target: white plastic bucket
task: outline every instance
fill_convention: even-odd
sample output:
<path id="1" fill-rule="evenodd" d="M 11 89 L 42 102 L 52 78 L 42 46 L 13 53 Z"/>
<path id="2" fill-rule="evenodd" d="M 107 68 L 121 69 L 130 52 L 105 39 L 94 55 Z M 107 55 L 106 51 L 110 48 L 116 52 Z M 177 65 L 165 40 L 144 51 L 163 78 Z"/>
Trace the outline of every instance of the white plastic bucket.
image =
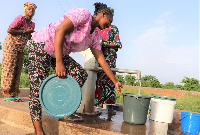
<path id="1" fill-rule="evenodd" d="M 174 109 L 174 107 L 176 103 L 176 101 L 167 100 L 157 99 L 152 98 L 151 101 L 151 112 L 150 119 L 156 121 L 160 122 L 171 123 L 173 119 Z"/>

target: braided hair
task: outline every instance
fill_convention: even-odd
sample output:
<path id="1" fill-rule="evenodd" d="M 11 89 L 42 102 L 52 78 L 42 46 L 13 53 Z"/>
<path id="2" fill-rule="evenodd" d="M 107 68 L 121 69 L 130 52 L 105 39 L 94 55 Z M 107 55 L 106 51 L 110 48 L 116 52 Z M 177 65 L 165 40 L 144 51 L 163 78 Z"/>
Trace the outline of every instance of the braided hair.
<path id="1" fill-rule="evenodd" d="M 108 15 L 112 15 L 113 17 L 113 13 L 108 6 L 107 8 L 107 5 L 99 2 L 98 2 L 96 3 L 94 3 L 95 9 L 94 14 L 97 15 L 98 13 L 102 13 L 102 12 Z"/>

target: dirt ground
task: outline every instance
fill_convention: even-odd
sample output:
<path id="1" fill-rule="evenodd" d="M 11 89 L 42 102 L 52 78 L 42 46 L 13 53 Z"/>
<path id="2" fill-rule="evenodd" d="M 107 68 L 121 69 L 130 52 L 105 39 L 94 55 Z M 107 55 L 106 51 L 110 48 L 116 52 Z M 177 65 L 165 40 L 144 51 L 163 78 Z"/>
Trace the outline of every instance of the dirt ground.
<path id="1" fill-rule="evenodd" d="M 156 88 L 145 87 L 141 87 L 141 91 L 149 92 L 153 94 L 163 95 L 168 96 L 180 98 L 184 98 L 187 94 L 196 95 L 200 95 L 200 92 L 191 91 L 179 90 L 166 89 Z M 132 90 L 139 89 L 139 88 L 140 87 L 136 86 L 123 85 L 123 88 Z"/>

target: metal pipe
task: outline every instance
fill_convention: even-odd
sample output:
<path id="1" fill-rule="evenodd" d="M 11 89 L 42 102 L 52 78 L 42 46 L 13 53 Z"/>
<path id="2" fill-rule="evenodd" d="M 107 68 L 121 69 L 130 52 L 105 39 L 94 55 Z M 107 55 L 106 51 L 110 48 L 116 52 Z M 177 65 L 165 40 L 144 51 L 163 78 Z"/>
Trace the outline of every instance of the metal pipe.
<path id="1" fill-rule="evenodd" d="M 137 80 L 139 81 L 139 96 L 141 93 L 141 80 Z"/>
<path id="2" fill-rule="evenodd" d="M 120 73 L 124 73 L 133 74 L 137 74 L 137 79 L 140 80 L 141 78 L 141 71 L 137 70 L 133 70 L 123 69 L 114 68 L 110 68 L 111 70 L 112 71 Z M 104 70 L 100 67 L 96 67 L 94 68 L 85 68 L 86 70 L 93 71 L 102 71 Z"/>
<path id="3" fill-rule="evenodd" d="M 82 100 L 81 104 L 77 112 L 85 114 L 95 114 L 94 103 L 95 93 L 96 81 L 97 75 L 97 71 L 102 71 L 102 68 L 97 66 L 97 63 L 95 63 L 95 59 L 93 55 L 90 50 L 90 49 L 87 50 L 81 53 L 85 58 L 85 61 L 84 68 L 87 72 L 88 73 L 88 77 L 83 87 Z M 115 68 L 111 68 L 111 71 L 122 73 L 135 74 L 137 74 L 137 79 L 140 80 L 141 80 L 141 71 L 135 70 L 121 69 Z"/>

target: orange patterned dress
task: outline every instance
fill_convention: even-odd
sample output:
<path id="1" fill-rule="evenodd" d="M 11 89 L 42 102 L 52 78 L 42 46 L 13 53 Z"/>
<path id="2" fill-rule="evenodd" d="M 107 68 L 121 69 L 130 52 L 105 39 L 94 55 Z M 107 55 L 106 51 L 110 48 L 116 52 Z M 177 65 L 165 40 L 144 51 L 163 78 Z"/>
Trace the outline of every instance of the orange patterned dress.
<path id="1" fill-rule="evenodd" d="M 17 96 L 19 93 L 19 84 L 22 66 L 23 64 L 24 48 L 31 36 L 31 34 L 15 34 L 15 35 L 8 33 L 3 44 L 3 57 L 2 64 L 1 83 L 1 94 L 5 96 Z M 18 29 L 22 30 L 26 29 L 29 27 L 35 28 L 35 23 L 31 22 L 30 24 L 27 24 L 24 16 L 18 15 L 14 20 L 9 26 L 10 26 L 15 29 L 20 30 Z"/>

